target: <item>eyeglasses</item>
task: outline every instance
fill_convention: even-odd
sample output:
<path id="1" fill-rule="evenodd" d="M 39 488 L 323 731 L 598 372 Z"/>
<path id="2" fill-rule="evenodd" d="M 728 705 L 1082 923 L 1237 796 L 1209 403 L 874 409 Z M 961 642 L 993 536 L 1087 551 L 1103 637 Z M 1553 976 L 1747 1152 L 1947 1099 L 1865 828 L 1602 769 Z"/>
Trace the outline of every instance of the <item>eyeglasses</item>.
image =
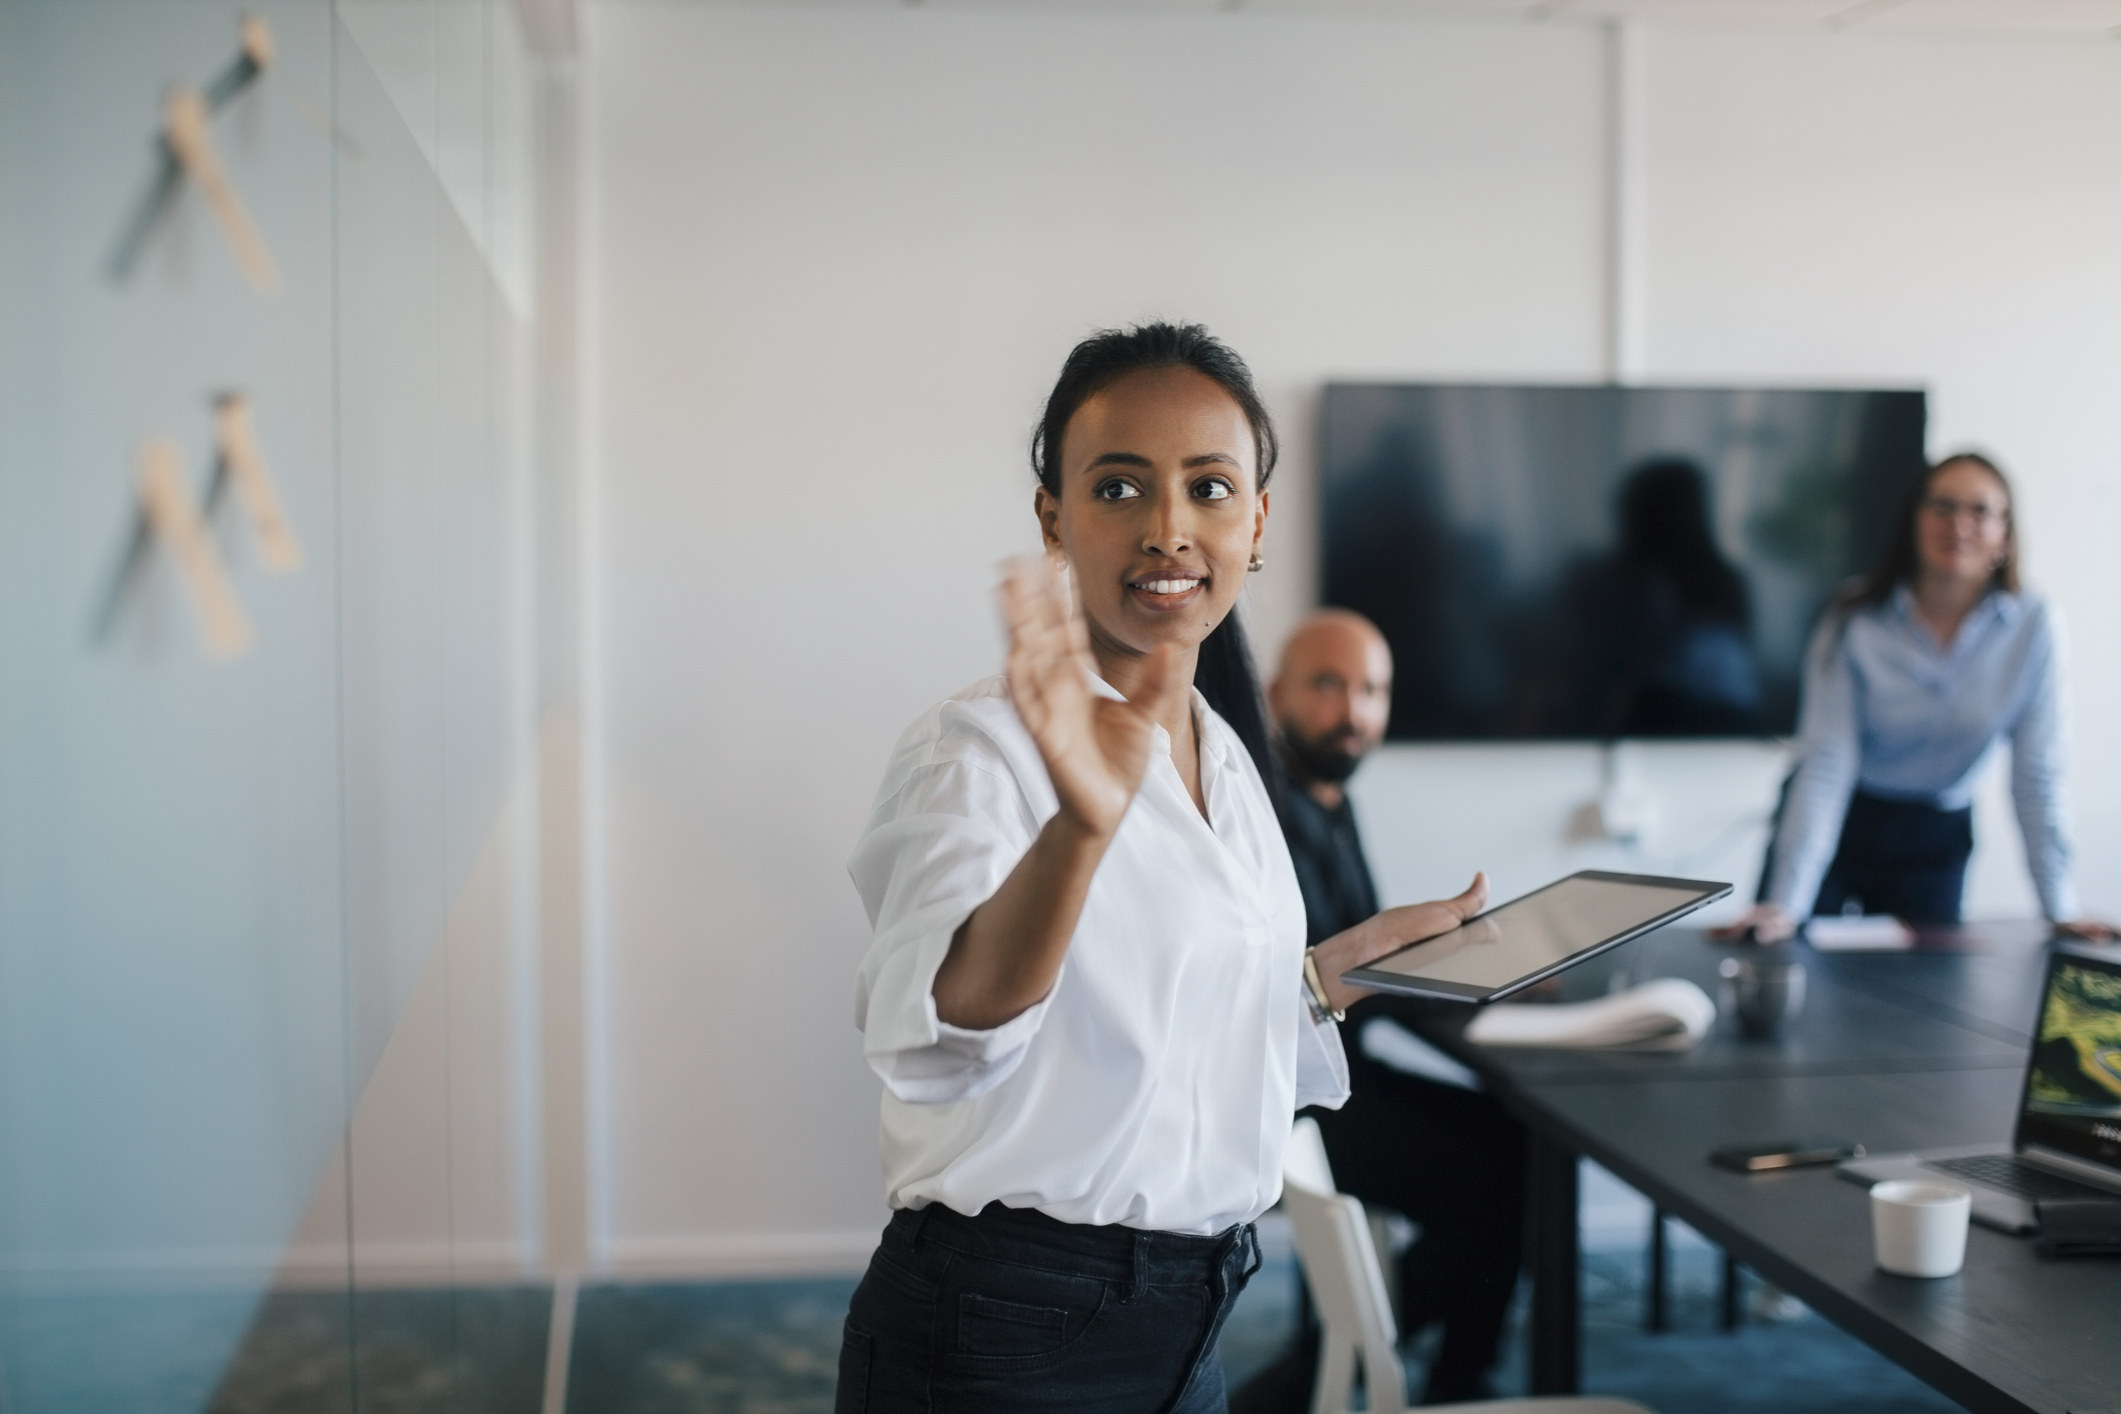
<path id="1" fill-rule="evenodd" d="M 1960 502 L 1947 497 L 1929 496 L 1920 503 L 1922 511 L 1941 520 L 1955 521 L 1964 516 L 1978 528 L 2008 521 L 2008 507 L 1984 502 Z"/>

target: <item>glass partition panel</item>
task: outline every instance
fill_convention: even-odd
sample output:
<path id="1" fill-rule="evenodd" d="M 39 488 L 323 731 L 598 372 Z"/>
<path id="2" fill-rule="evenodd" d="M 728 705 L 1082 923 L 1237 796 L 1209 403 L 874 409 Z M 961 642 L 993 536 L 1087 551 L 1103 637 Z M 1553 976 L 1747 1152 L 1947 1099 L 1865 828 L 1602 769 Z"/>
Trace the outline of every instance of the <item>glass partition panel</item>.
<path id="1" fill-rule="evenodd" d="M 0 981 L 0 1375 L 9 1412 L 200 1409 L 211 1397 L 278 1270 L 346 1123 L 332 346 L 332 160 L 288 93 L 328 94 L 330 15 L 318 3 L 261 7 L 279 48 L 269 84 L 239 77 L 238 10 L 222 4 L 7 2 L 0 10 L 5 315 L 0 324 Z M 229 456 L 231 416 L 241 417 L 277 493 L 279 525 L 264 528 L 244 459 Z M 179 168 L 165 130 L 197 138 L 193 171 L 218 172 L 213 202 Z"/>
<path id="2" fill-rule="evenodd" d="M 527 1281 L 536 1264 L 529 1053 L 521 1036 L 530 967 L 529 851 L 533 843 L 525 451 L 515 436 L 525 321 L 503 288 L 481 232 L 495 203 L 487 151 L 509 127 L 486 116 L 514 32 L 510 6 L 467 3 L 345 5 L 338 113 L 377 160 L 341 171 L 340 440 L 343 521 L 349 1015 L 353 1063 L 361 1084 L 350 1146 L 355 1333 L 364 1407 L 507 1408 L 541 1377 L 547 1294 Z"/>
<path id="3" fill-rule="evenodd" d="M 531 1409 L 539 1400 L 548 1295 L 539 1281 L 536 1058 L 532 605 L 524 375 L 529 337 L 527 65 L 508 0 L 231 4 L 214 0 L 0 0 L 0 1411 Z"/>

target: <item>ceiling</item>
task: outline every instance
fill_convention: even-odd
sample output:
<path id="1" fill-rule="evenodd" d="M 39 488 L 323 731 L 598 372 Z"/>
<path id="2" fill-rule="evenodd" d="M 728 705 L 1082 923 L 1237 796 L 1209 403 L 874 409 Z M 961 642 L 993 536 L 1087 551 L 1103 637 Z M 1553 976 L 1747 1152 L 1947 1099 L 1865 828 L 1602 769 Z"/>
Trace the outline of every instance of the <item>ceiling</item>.
<path id="1" fill-rule="evenodd" d="M 1479 17 L 1530 22 L 1578 22 L 1624 19 L 1654 23 L 1766 25 L 1834 31 L 1959 30 L 2121 39 L 2121 0 L 807 0 L 811 4 L 871 9 L 915 5 L 939 9 L 1004 10 L 1117 10 L 1179 12 L 1225 11 Z M 764 0 L 781 7 L 793 0 Z"/>
<path id="2" fill-rule="evenodd" d="M 1961 28 L 2121 36 L 2121 0 L 1451 0 L 1451 8 L 1539 18 L 1621 18 L 1657 22 L 1745 22 L 1834 29 Z"/>

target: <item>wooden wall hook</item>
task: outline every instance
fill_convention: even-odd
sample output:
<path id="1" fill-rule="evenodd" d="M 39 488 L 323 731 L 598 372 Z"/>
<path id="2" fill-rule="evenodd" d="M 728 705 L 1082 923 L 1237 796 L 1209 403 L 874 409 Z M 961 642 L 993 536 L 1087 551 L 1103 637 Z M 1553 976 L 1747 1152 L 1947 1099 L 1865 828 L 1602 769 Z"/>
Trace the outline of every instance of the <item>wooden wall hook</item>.
<path id="1" fill-rule="evenodd" d="M 180 87 L 165 99 L 163 125 L 154 145 L 156 160 L 155 172 L 124 226 L 106 267 L 114 280 L 128 279 L 150 237 L 169 215 L 187 175 L 202 188 L 248 279 L 263 292 L 277 289 L 280 277 L 268 248 L 236 195 L 208 135 L 209 118 L 262 76 L 276 62 L 276 42 L 264 17 L 248 13 L 240 19 L 238 54 L 201 94 Z M 286 91 L 300 114 L 356 160 L 366 160 L 357 144 L 301 93 L 291 88 Z"/>
<path id="2" fill-rule="evenodd" d="M 253 643 L 251 626 L 185 486 L 181 472 L 181 451 L 173 438 L 156 436 L 141 446 L 138 456 L 138 487 L 142 512 L 152 537 L 170 552 L 183 580 L 197 616 L 202 645 L 210 657 L 226 660 L 243 655 Z"/>
<path id="3" fill-rule="evenodd" d="M 239 21 L 239 51 L 227 68 L 205 90 L 205 99 L 210 110 L 217 111 L 269 68 L 275 55 L 274 39 L 264 17 L 254 14 L 244 14 Z"/>
<path id="4" fill-rule="evenodd" d="M 274 573 L 288 573 L 301 568 L 304 558 L 258 444 L 247 397 L 237 391 L 216 398 L 215 411 L 216 443 L 221 472 L 232 480 L 257 538 L 261 560 Z"/>
<path id="5" fill-rule="evenodd" d="M 211 141 L 208 125 L 209 109 L 198 91 L 183 85 L 172 88 L 164 108 L 164 138 L 184 175 L 201 189 L 248 279 L 261 293 L 277 290 L 281 278 L 269 251 L 228 178 Z"/>

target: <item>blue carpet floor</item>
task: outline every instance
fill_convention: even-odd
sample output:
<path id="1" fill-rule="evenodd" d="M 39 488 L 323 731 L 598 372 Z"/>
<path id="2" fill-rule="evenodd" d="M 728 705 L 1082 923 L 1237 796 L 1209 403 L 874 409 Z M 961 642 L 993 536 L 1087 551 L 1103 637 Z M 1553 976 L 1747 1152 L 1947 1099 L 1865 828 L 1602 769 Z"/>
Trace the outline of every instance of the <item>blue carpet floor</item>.
<path id="1" fill-rule="evenodd" d="M 1639 1252 L 1585 1254 L 1584 1388 L 1633 1398 L 1665 1414 L 1950 1414 L 1962 1408 L 1833 1325 L 1808 1311 L 1795 1321 L 1770 1323 L 1752 1320 L 1733 1333 L 1719 1330 L 1716 1316 L 1719 1255 L 1703 1247 L 1675 1255 L 1673 1331 L 1652 1335 L 1643 1328 L 1643 1258 Z"/>
<path id="2" fill-rule="evenodd" d="M 841 1328 L 855 1284 L 854 1279 L 585 1287 L 579 1295 L 567 1401 L 568 1414 L 828 1414 L 832 1407 Z"/>
<path id="3" fill-rule="evenodd" d="M 62 1411 L 66 1414 L 165 1414 L 170 1410 L 210 1414 L 527 1414 L 540 1410 L 551 1307 L 550 1288 L 535 1286 L 469 1286 L 452 1290 L 275 1291 L 262 1299 L 234 1289 L 25 1296 L 0 1293 L 0 1411 Z M 240 1348 L 228 1359 L 225 1331 L 244 1329 Z M 727 1404 L 700 1408 L 771 1407 Z"/>
<path id="4" fill-rule="evenodd" d="M 568 1403 L 569 1414 L 827 1414 L 831 1407 L 840 1326 L 853 1285 L 851 1279 L 751 1283 L 601 1286 L 581 1292 Z M 1960 1408 L 1815 1315 L 1774 1324 L 1752 1322 L 1732 1334 L 1716 1329 L 1717 1255 L 1703 1245 L 1679 1243 L 1673 1258 L 1672 1332 L 1654 1336 L 1642 1331 L 1643 1258 L 1639 1248 L 1585 1253 L 1585 1388 L 1635 1398 L 1664 1414 L 1948 1414 Z M 1265 1263 L 1226 1327 L 1222 1359 L 1233 1384 L 1275 1357 L 1294 1325 L 1295 1270 L 1287 1242 L 1268 1238 Z M 1503 1369 L 1504 1393 L 1523 1392 L 1522 1300 Z M 1417 1339 L 1407 1353 L 1416 1388 L 1425 1343 Z"/>
<path id="5" fill-rule="evenodd" d="M 339 1414 L 354 1407 L 380 1414 L 534 1414 L 541 1407 L 550 1292 L 523 1286 L 430 1291 L 281 1292 L 259 1306 L 239 1354 L 216 1380 L 206 1362 L 176 1359 L 213 1311 L 177 1297 L 0 1303 L 0 1408 L 65 1408 L 85 1411 L 204 1407 L 214 1414 Z M 1817 1316 L 1717 1329 L 1719 1254 L 1675 1225 L 1669 1334 L 1643 1331 L 1643 1226 L 1586 1222 L 1583 1291 L 1585 1388 L 1629 1397 L 1665 1414 L 1950 1414 L 1958 1407 Z M 751 1282 L 587 1286 L 579 1294 L 566 1407 L 570 1414 L 826 1414 L 832 1407 L 840 1328 L 855 1281 L 842 1278 Z M 1296 1324 L 1297 1272 L 1286 1224 L 1272 1214 L 1262 1222 L 1263 1264 L 1226 1325 L 1221 1354 L 1232 1387 L 1279 1355 Z M 1500 1373 L 1500 1394 L 1524 1393 L 1524 1294 L 1521 1290 Z M 1411 1388 L 1419 1389 L 1433 1331 L 1404 1349 Z M 83 1359 L 86 1350 L 122 1330 L 131 1359 Z M 146 1387 L 128 1373 L 151 1366 L 184 1387 Z M 155 1346 L 173 1359 L 142 1360 L 142 1346 Z M 67 1371 L 65 1392 L 51 1381 Z"/>
<path id="6" fill-rule="evenodd" d="M 550 1288 L 529 1286 L 467 1287 L 450 1290 L 364 1290 L 357 1293 L 277 1292 L 268 1297 L 255 1317 L 238 1358 L 225 1373 L 205 1414 L 457 1414 L 534 1414 L 540 1407 L 551 1312 Z"/>

